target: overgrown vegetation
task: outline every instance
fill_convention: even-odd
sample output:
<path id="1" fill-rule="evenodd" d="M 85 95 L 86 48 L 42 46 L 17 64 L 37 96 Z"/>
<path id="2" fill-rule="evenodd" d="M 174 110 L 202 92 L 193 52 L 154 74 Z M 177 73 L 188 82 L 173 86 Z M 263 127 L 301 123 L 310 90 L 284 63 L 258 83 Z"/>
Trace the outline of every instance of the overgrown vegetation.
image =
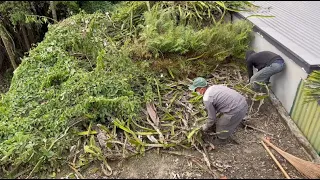
<path id="1" fill-rule="evenodd" d="M 173 114 L 173 104 L 186 83 L 165 85 L 172 82 L 159 77 L 159 71 L 165 67 L 169 73 L 164 74 L 165 78 L 173 78 L 177 74 L 180 78 L 191 73 L 207 75 L 205 70 L 212 71 L 217 63 L 229 57 L 242 58 L 250 40 L 251 26 L 243 21 L 233 24 L 221 22 L 207 25 L 200 29 L 191 16 L 186 26 L 172 14 L 174 8 L 182 8 L 180 12 L 188 14 L 191 10 L 184 7 L 192 5 L 194 10 L 199 6 L 221 9 L 223 11 L 194 12 L 200 20 L 208 14 L 212 17 L 217 17 L 216 22 L 228 11 L 227 2 L 121 2 L 110 15 L 101 13 L 87 14 L 83 12 L 50 26 L 44 40 L 31 50 L 28 56 L 23 58 L 21 65 L 15 71 L 9 91 L 3 96 L 0 102 L 0 153 L 2 173 L 10 177 L 26 173 L 30 176 L 37 172 L 53 172 L 63 164 L 68 163 L 74 168 L 80 168 L 95 159 L 103 161 L 102 169 L 107 176 L 111 171 L 106 160 L 128 157 L 133 154 L 142 153 L 151 148 L 158 147 L 167 148 L 175 146 L 189 147 L 201 142 L 197 133 L 199 120 L 197 114 L 201 117 L 206 117 L 205 110 L 195 110 L 196 114 L 191 113 L 193 106 L 184 106 L 188 100 L 197 107 L 202 107 L 199 95 L 188 96 L 186 92 L 181 101 L 179 113 Z M 158 71 L 153 71 L 157 63 L 163 64 Z M 188 108 L 188 118 L 184 117 Z M 143 111 L 147 103 L 147 112 Z M 65 156 L 71 151 L 70 157 Z M 176 74 L 171 73 L 176 68 Z M 187 68 L 184 72 L 179 70 Z"/>
<path id="2" fill-rule="evenodd" d="M 142 29 L 140 41 L 144 42 L 146 46 L 145 49 L 157 57 L 161 54 L 171 53 L 183 55 L 188 54 L 194 57 L 200 56 L 204 58 L 213 58 L 216 60 L 221 61 L 232 54 L 235 57 L 241 57 L 244 50 L 248 48 L 248 43 L 250 39 L 248 34 L 251 32 L 251 28 L 250 24 L 244 21 L 240 21 L 233 24 L 230 23 L 222 24 L 218 26 L 211 26 L 197 31 L 190 26 L 180 25 L 176 25 L 176 22 L 172 18 L 170 11 L 165 9 L 166 10 L 153 10 L 144 14 L 145 20 L 145 24 Z"/>
<path id="3" fill-rule="evenodd" d="M 131 57 L 135 59 L 158 59 L 153 66 L 156 70 L 167 71 L 175 77 L 188 77 L 193 78 L 196 74 L 204 76 L 214 68 L 216 64 L 226 59 L 244 59 L 243 53 L 248 47 L 252 37 L 250 35 L 252 25 L 245 21 L 240 21 L 233 24 L 229 21 L 226 22 L 212 23 L 205 25 L 205 21 L 200 21 L 200 19 L 204 20 L 210 17 L 214 19 L 223 19 L 222 15 L 223 11 L 217 11 L 217 9 L 227 6 L 224 4 L 214 4 L 207 2 L 202 3 L 190 2 L 179 2 L 175 4 L 172 2 L 154 4 L 150 10 L 144 13 L 144 23 L 135 26 L 140 36 L 132 38 Z M 210 8 L 200 12 L 207 12 L 208 9 L 211 13 L 199 15 L 195 8 L 198 6 Z M 183 14 L 189 14 L 189 16 L 183 18 Z M 217 12 L 221 12 L 222 14 L 216 16 Z M 203 26 L 198 26 L 199 22 Z M 173 3 L 171 7 L 169 3 Z"/>

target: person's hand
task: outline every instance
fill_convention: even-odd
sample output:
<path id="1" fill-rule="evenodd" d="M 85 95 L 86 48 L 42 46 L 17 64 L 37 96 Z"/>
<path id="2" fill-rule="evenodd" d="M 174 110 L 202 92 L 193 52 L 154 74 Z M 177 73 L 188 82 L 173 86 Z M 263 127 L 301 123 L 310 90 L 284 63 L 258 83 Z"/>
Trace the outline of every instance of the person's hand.
<path id="1" fill-rule="evenodd" d="M 201 130 L 205 133 L 207 133 L 209 128 L 208 128 L 206 124 L 204 124 L 203 126 L 202 124 Z"/>

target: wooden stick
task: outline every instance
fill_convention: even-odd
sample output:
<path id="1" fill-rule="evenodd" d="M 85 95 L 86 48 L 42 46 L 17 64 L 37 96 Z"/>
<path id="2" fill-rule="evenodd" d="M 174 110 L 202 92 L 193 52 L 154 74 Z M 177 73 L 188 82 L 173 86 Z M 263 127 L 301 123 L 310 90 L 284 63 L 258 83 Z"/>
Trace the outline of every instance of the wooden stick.
<path id="1" fill-rule="evenodd" d="M 274 135 L 263 130 L 257 128 L 249 125 L 245 125 L 245 127 L 247 127 L 251 129 L 253 129 L 260 132 L 267 134 L 271 136 L 275 136 Z"/>
<path id="2" fill-rule="evenodd" d="M 194 162 L 201 168 L 209 173 L 215 178 L 219 177 L 219 174 L 212 170 L 208 165 L 206 167 L 208 168 L 204 168 L 201 164 L 204 160 L 201 158 L 195 156 L 184 154 L 179 152 L 171 151 L 163 151 L 163 152 L 174 155 L 183 156 L 187 157 L 188 158 L 192 161 Z"/>
<path id="3" fill-rule="evenodd" d="M 68 165 L 80 178 L 81 179 L 85 179 L 84 176 L 81 175 L 80 172 L 69 163 Z"/>
<path id="4" fill-rule="evenodd" d="M 262 140 L 261 142 L 262 144 L 272 158 L 280 169 L 287 179 L 291 179 L 284 169 L 283 168 L 282 166 L 274 156 L 270 150 L 265 144 Z"/>
<path id="5" fill-rule="evenodd" d="M 220 176 L 218 174 L 213 171 L 209 168 L 207 167 L 209 166 L 202 166 L 200 162 L 198 160 L 190 158 L 192 159 L 189 159 L 193 162 L 195 162 L 199 167 L 207 172 L 215 178 L 218 178 Z"/>

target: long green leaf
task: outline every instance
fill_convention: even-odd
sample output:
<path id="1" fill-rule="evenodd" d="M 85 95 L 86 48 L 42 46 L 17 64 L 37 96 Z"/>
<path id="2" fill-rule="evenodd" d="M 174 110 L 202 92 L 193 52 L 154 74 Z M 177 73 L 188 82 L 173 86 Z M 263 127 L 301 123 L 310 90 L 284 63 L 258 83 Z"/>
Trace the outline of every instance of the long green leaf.
<path id="1" fill-rule="evenodd" d="M 272 18 L 276 16 L 268 15 L 251 15 L 245 18 L 248 18 L 246 19 L 253 17 L 266 18 Z"/>
<path id="2" fill-rule="evenodd" d="M 85 136 L 83 135 L 87 136 L 89 135 L 87 134 L 92 135 L 97 134 L 97 131 L 91 131 L 90 134 L 89 133 L 89 131 L 84 131 L 82 132 L 77 133 L 77 135 Z"/>
<path id="3" fill-rule="evenodd" d="M 131 134 L 135 140 L 137 142 L 141 145 L 144 145 L 144 143 L 138 138 L 134 132 L 127 128 L 123 126 L 119 120 L 115 120 L 113 121 L 115 125 L 126 132 Z"/>
<path id="4" fill-rule="evenodd" d="M 198 132 L 201 127 L 196 127 L 198 128 L 195 128 L 188 134 L 187 139 L 190 140 L 193 135 L 197 132 Z"/>

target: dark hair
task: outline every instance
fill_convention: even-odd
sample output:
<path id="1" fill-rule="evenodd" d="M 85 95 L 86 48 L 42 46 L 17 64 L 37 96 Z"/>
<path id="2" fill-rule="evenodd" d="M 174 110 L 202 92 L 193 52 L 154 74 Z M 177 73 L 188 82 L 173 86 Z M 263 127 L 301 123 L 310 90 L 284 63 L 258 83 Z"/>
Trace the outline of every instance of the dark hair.
<path id="1" fill-rule="evenodd" d="M 245 55 L 246 61 L 249 57 L 250 56 L 256 52 L 252 50 L 248 50 L 247 52 L 246 50 L 246 57 Z"/>

